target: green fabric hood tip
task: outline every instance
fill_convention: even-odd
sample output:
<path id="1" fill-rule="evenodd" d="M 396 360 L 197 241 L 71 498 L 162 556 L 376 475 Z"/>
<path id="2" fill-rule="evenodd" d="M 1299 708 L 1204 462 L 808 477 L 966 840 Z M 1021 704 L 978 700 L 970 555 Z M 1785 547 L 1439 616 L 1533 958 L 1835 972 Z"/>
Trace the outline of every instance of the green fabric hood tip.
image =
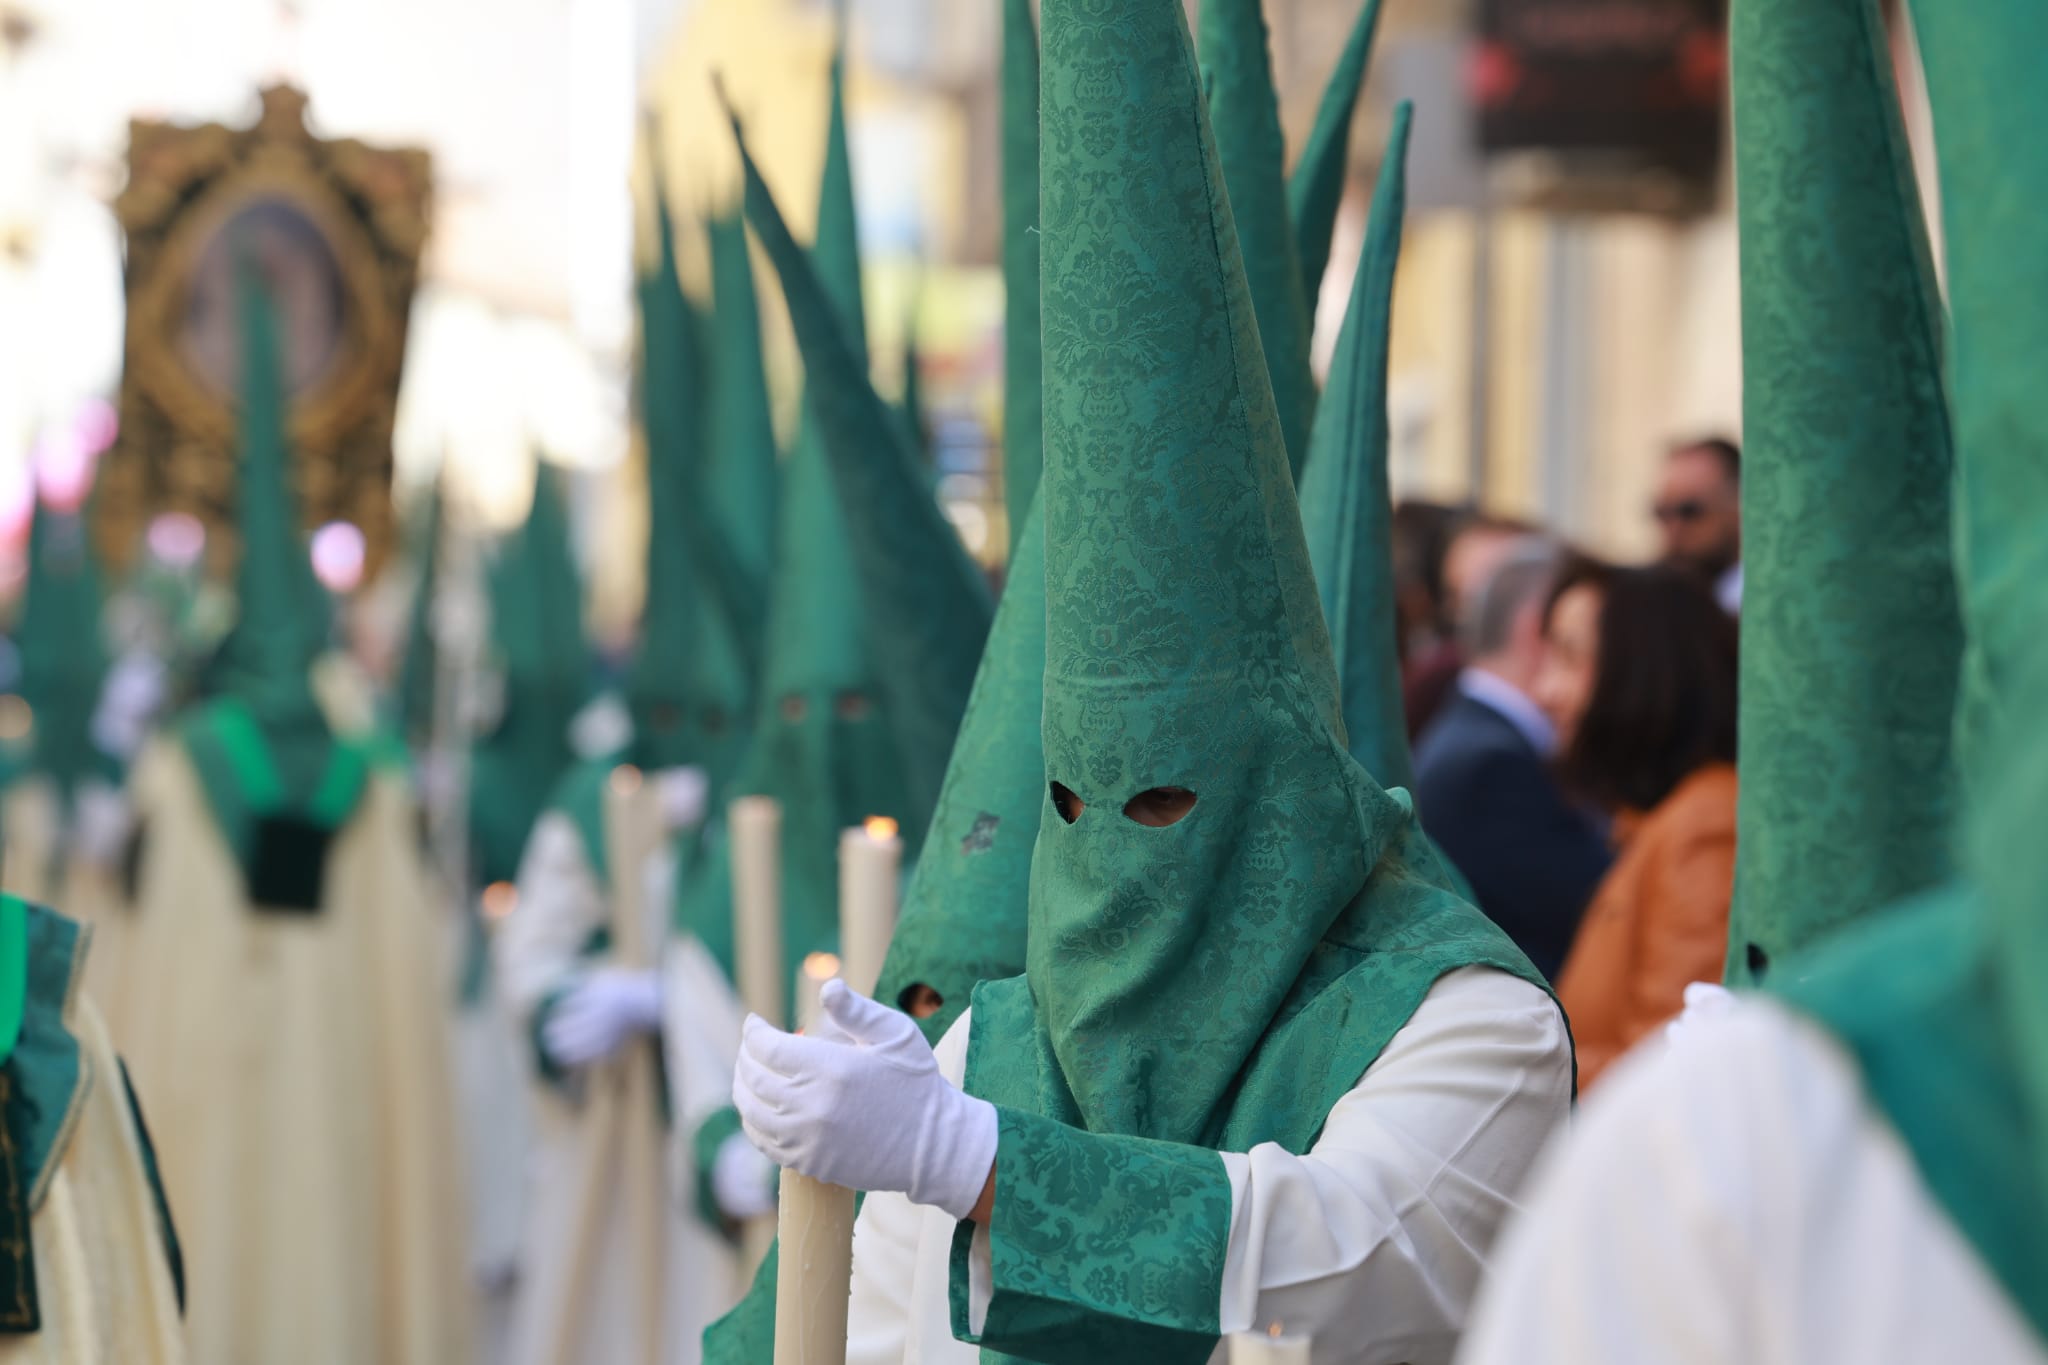
<path id="1" fill-rule="evenodd" d="M 907 447 L 899 419 L 868 379 L 865 360 L 823 280 L 827 260 L 822 229 L 816 264 L 794 240 L 751 156 L 736 115 L 732 122 L 745 176 L 746 213 L 780 276 L 806 369 L 806 395 L 835 488 L 850 512 L 844 521 L 860 580 L 867 631 L 877 656 L 891 662 L 876 675 L 887 716 L 901 754 L 910 805 L 907 822 L 913 847 L 928 826 L 988 634 L 992 610 L 987 584 L 937 504 L 921 460 Z"/>
<path id="2" fill-rule="evenodd" d="M 1034 502 L 1043 461 L 1042 365 L 1040 331 L 1040 82 L 1038 40 L 1029 0 L 1004 0 L 1001 66 L 1002 270 L 1005 295 L 1004 348 L 1003 471 L 1005 504 L 1014 560 L 1022 542 L 1025 521 Z"/>
<path id="3" fill-rule="evenodd" d="M 626 678 L 625 694 L 634 729 L 626 759 L 647 770 L 703 765 L 706 757 L 696 721 L 691 690 L 693 654 L 706 645 L 705 585 L 701 581 L 689 531 L 707 436 L 705 362 L 701 320 L 682 291 L 664 188 L 656 175 L 656 268 L 638 278 L 636 296 L 641 330 L 638 396 L 645 441 L 648 519 L 645 583 L 639 644 Z"/>
<path id="4" fill-rule="evenodd" d="M 521 528 L 504 539 L 488 577 L 493 646 L 502 679 L 502 709 L 492 729 L 476 741 L 472 755 L 469 822 L 479 881 L 484 884 L 515 880 L 528 835 L 556 786 L 576 760 L 569 727 L 591 694 L 591 659 L 583 628 L 582 581 L 571 547 L 568 521 L 555 472 L 537 460 L 530 511 Z"/>
<path id="5" fill-rule="evenodd" d="M 1354 116 L 1368 69 L 1383 0 L 1365 0 L 1348 36 L 1317 109 L 1315 121 L 1287 183 L 1287 203 L 1294 226 L 1303 275 L 1303 290 L 1312 324 L 1315 318 L 1345 184 Z"/>
<path id="6" fill-rule="evenodd" d="M 26 578 L 15 640 L 21 659 L 20 693 L 32 716 L 27 768 L 50 779 L 67 809 L 79 785 L 93 778 L 118 788 L 123 779 L 122 763 L 99 747 L 92 734 L 92 723 L 110 663 L 101 632 L 103 605 L 100 568 L 84 516 L 60 512 L 38 500 L 32 513 Z"/>
<path id="7" fill-rule="evenodd" d="M 1406 101 L 1397 107 L 1372 206 L 1351 297 L 1314 427 L 1310 461 L 1299 492 L 1305 535 L 1337 661 L 1343 713 L 1353 755 L 1383 787 L 1413 790 L 1414 780 L 1402 699 L 1393 575 L 1387 379 L 1391 304 L 1404 210 L 1404 175 L 1412 109 Z"/>
<path id="8" fill-rule="evenodd" d="M 236 261 L 243 380 L 237 512 L 242 543 L 237 575 L 238 617 L 209 670 L 212 696 L 183 720 L 181 733 L 215 817 L 244 875 L 254 877 L 260 831 L 267 821 L 282 820 L 331 835 L 353 812 L 369 777 L 369 762 L 364 747 L 335 739 L 312 689 L 311 669 L 327 642 L 326 592 L 313 576 L 288 478 L 287 401 L 281 378 L 282 359 L 274 312 L 256 261 L 244 253 Z"/>
<path id="9" fill-rule="evenodd" d="M 705 480 L 704 502 L 720 560 L 715 588 L 741 648 L 750 702 L 760 679 L 766 647 L 769 588 L 773 570 L 779 452 L 776 442 L 755 278 L 744 219 L 737 207 L 709 219 L 707 226 L 712 266 L 714 355 L 711 360 L 716 383 L 711 399 L 712 440 Z"/>
<path id="10" fill-rule="evenodd" d="M 1730 23 L 1743 311 L 1745 601 L 1741 624 L 1738 846 L 1727 972 L 1730 984 L 1758 984 L 1772 963 L 1820 939 L 1850 919 L 1939 884 L 1951 872 L 1957 674 L 1964 643 L 1951 547 L 1952 439 L 1942 377 L 1942 315 L 1882 24 L 1866 0 L 1791 0 L 1783 5 L 1737 4 Z"/>

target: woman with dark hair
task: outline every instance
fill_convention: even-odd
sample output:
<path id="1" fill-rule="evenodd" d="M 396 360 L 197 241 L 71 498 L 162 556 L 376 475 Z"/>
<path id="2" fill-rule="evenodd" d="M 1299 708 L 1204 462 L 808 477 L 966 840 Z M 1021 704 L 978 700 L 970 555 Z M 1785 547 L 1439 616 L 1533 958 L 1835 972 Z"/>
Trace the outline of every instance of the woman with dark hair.
<path id="1" fill-rule="evenodd" d="M 1562 777 L 1570 792 L 1610 813 L 1620 854 L 1591 902 L 1556 986 L 1574 1029 L 1581 1088 L 1592 1086 L 1608 1063 L 1681 1010 L 1687 983 L 1721 978 L 1735 860 L 1737 629 L 1698 580 L 1669 566 L 1621 569 L 1585 562 L 1568 571 L 1553 590 L 1544 619 L 1549 656 L 1534 693 L 1558 729 Z"/>

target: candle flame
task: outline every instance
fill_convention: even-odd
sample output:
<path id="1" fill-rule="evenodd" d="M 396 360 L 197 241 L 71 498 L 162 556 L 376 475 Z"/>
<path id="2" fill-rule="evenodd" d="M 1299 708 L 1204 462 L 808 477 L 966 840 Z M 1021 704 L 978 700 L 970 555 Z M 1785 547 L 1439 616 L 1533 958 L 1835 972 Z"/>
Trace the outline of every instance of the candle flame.
<path id="1" fill-rule="evenodd" d="M 841 960 L 837 955 L 826 952 L 814 952 L 805 957 L 802 964 L 802 970 L 807 977 L 821 982 L 829 980 L 839 975 L 841 968 Z"/>
<path id="2" fill-rule="evenodd" d="M 642 779 L 641 770 L 630 764 L 621 764 L 612 770 L 609 780 L 612 791 L 619 796 L 630 796 L 637 792 Z"/>
<path id="3" fill-rule="evenodd" d="M 1283 1334 L 1283 1323 L 1277 1320 L 1269 1324 L 1268 1333 L 1269 1337 L 1278 1340 Z"/>
<path id="4" fill-rule="evenodd" d="M 512 882 L 498 881 L 487 886 L 481 894 L 481 907 L 486 920 L 501 921 L 510 915 L 517 906 L 518 894 L 516 886 Z"/>
<path id="5" fill-rule="evenodd" d="M 885 842 L 898 837 L 899 825 L 895 819 L 884 816 L 870 816 L 864 821 L 863 828 L 869 837 L 878 842 Z"/>

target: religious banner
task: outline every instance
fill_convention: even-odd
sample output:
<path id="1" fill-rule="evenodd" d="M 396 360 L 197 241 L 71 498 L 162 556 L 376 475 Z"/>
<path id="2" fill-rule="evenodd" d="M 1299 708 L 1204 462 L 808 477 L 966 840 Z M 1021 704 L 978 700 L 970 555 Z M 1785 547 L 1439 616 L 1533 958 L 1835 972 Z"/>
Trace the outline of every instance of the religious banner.
<path id="1" fill-rule="evenodd" d="M 96 534 L 110 563 L 129 563 L 151 518 L 169 511 L 194 515 L 209 529 L 210 559 L 218 569 L 233 559 L 236 419 L 240 361 L 233 292 L 235 260 L 244 254 L 264 276 L 278 308 L 295 482 L 305 529 L 339 521 L 354 525 L 364 535 L 367 574 L 373 574 L 392 544 L 392 434 L 410 307 L 428 224 L 430 165 L 427 153 L 314 137 L 305 124 L 305 94 L 286 85 L 263 89 L 261 118 L 250 128 L 132 121 L 128 182 L 114 206 L 125 233 L 127 320 L 118 440 L 102 468 L 95 504 Z"/>

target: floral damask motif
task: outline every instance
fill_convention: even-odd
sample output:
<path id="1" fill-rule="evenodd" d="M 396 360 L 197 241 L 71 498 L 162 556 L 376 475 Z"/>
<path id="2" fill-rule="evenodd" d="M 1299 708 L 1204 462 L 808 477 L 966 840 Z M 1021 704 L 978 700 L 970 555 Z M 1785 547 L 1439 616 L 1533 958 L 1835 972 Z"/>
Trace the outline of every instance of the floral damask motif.
<path id="1" fill-rule="evenodd" d="M 1953 777 L 1950 750 L 1962 637 L 1950 549 L 1951 440 L 1941 374 L 1939 306 L 1882 23 L 1872 0 L 1742 0 L 1731 25 L 1743 306 L 1746 590 L 1742 627 L 1739 847 L 1728 972 L 1737 981 L 1853 917 L 1939 882 L 1948 870 Z"/>

